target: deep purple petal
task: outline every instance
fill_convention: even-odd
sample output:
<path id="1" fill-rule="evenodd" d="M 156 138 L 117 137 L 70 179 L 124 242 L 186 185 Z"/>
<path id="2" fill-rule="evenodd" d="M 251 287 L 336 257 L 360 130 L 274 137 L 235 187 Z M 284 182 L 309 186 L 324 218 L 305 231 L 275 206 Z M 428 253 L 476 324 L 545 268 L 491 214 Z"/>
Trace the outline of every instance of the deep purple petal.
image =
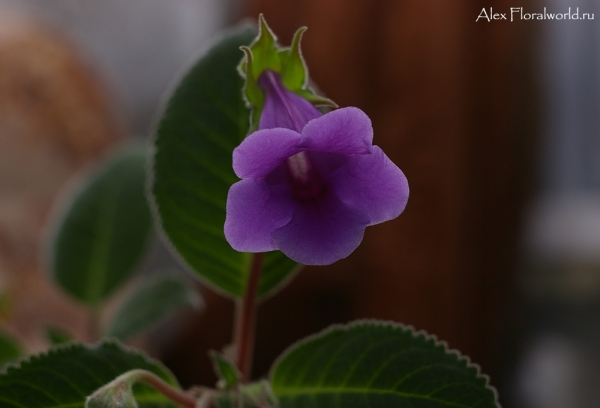
<path id="1" fill-rule="evenodd" d="M 295 130 L 300 133 L 307 122 L 318 117 L 323 116 L 321 112 L 313 106 L 310 102 L 284 87 L 281 82 L 279 74 L 267 69 L 259 78 L 258 83 L 265 93 L 265 102 L 259 124 L 259 129 L 284 128 Z"/>
<path id="2" fill-rule="evenodd" d="M 346 257 L 356 249 L 362 240 L 366 226 L 369 218 L 363 213 L 343 204 L 330 193 L 315 201 L 305 202 L 299 201 L 291 221 L 283 227 L 274 230 L 271 234 L 280 250 L 291 259 L 306 265 L 327 265 Z"/>
<path id="3" fill-rule="evenodd" d="M 288 129 L 278 128 L 276 129 L 268 129 L 256 131 L 248 136 L 242 142 L 233 152 L 233 168 L 238 177 L 245 179 L 259 179 L 263 178 L 276 168 L 282 161 L 295 154 L 303 150 L 297 147 L 301 137 L 299 133 Z"/>
<path id="4" fill-rule="evenodd" d="M 302 140 L 299 146 L 312 151 L 328 152 L 346 154 L 366 154 L 371 153 L 372 149 L 373 131 L 370 118 L 361 110 L 354 107 L 348 107 L 337 109 L 309 122 L 302 131 Z"/>
<path id="5" fill-rule="evenodd" d="M 272 187 L 262 180 L 242 180 L 232 185 L 228 193 L 226 209 L 226 218 L 224 228 L 225 236 L 230 245 L 236 250 L 242 252 L 263 252 L 277 249 L 274 241 L 270 234 L 273 230 L 283 226 L 289 222 L 292 217 L 294 205 L 285 190 L 280 187 Z"/>
<path id="6" fill-rule="evenodd" d="M 336 196 L 344 203 L 365 212 L 370 218 L 369 226 L 396 218 L 405 208 L 409 194 L 409 188 L 407 180 L 403 173 L 385 154 L 378 146 L 373 146 L 373 154 L 349 156 L 346 164 L 331 174 L 328 181 Z"/>

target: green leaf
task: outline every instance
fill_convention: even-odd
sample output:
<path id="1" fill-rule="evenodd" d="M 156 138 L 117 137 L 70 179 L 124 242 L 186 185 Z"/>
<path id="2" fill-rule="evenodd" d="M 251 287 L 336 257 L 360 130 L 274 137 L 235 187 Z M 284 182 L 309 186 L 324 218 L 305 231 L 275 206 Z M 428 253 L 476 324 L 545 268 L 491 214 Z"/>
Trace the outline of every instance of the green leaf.
<path id="1" fill-rule="evenodd" d="M 290 348 L 273 367 L 271 375 L 271 384 L 281 408 L 312 407 L 332 408 L 349 406 L 370 408 L 403 407 L 436 408 L 446 407 L 463 408 L 499 408 L 494 390 L 488 386 L 488 379 L 480 374 L 477 367 L 456 352 L 447 350 L 446 345 L 425 334 L 397 324 L 372 321 L 360 321 L 346 326 L 335 326 Z"/>
<path id="2" fill-rule="evenodd" d="M 120 306 L 107 329 L 106 336 L 115 337 L 121 340 L 127 339 L 139 333 L 157 323 L 179 307 L 188 306 L 199 308 L 203 302 L 188 280 L 171 276 L 160 276 L 141 284 L 127 300 Z"/>
<path id="3" fill-rule="evenodd" d="M 221 389 L 231 389 L 238 384 L 241 375 L 234 363 L 221 354 L 212 350 L 209 354 L 213 363 L 214 370 L 219 379 L 217 387 Z"/>
<path id="4" fill-rule="evenodd" d="M 34 356 L 17 366 L 9 366 L 0 376 L 0 405 L 4 408 L 83 408 L 87 397 L 99 388 L 110 382 L 125 372 L 135 369 L 143 369 L 153 373 L 175 388 L 179 388 L 175 379 L 169 371 L 156 361 L 150 359 L 141 353 L 124 347 L 112 341 L 93 346 L 75 344 L 60 346 L 46 353 Z M 171 402 L 158 392 L 145 385 L 135 385 L 134 390 L 135 396 L 141 408 L 174 408 L 178 406 Z"/>
<path id="5" fill-rule="evenodd" d="M 236 68 L 243 54 L 238 47 L 250 43 L 256 34 L 256 29 L 246 26 L 231 33 L 213 46 L 185 75 L 171 96 L 158 126 L 155 144 L 152 191 L 161 225 L 172 246 L 188 265 L 215 288 L 233 297 L 241 297 L 245 290 L 251 255 L 237 252 L 226 242 L 223 231 L 227 194 L 231 185 L 238 181 L 232 169 L 232 151 L 247 136 L 249 125 L 249 113 L 242 96 L 243 81 Z M 266 254 L 259 290 L 260 296 L 265 296 L 279 286 L 298 266 L 278 251 Z"/>
<path id="6" fill-rule="evenodd" d="M 23 355 L 23 351 L 21 346 L 16 339 L 4 332 L 0 330 L 0 368 L 6 364 L 14 361 Z"/>
<path id="7" fill-rule="evenodd" d="M 70 204 L 57 229 L 51 251 L 51 267 L 55 279 L 69 294 L 92 307 L 96 307 L 117 287 L 131 275 L 145 248 L 151 227 L 151 218 L 144 192 L 145 181 L 146 151 L 142 147 L 121 152 L 103 167 L 93 174 L 79 190 Z"/>

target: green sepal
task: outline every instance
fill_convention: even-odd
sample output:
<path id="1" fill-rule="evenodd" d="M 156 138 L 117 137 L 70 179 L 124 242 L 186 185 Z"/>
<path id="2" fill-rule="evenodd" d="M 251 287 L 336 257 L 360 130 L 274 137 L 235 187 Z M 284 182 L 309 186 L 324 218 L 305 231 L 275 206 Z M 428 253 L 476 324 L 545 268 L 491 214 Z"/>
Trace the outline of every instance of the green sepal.
<path id="1" fill-rule="evenodd" d="M 301 51 L 301 38 L 307 27 L 302 27 L 297 30 L 294 36 L 290 47 L 281 47 L 278 43 L 276 37 L 267 24 L 262 13 L 259 17 L 259 33 L 257 37 L 249 47 L 245 46 L 240 47 L 245 54 L 245 58 L 240 62 L 239 71 L 245 79 L 244 94 L 248 106 L 252 108 L 251 119 L 251 131 L 256 131 L 264 105 L 264 94 L 257 82 L 261 74 L 266 70 L 271 70 L 280 74 L 283 85 L 291 91 L 301 96 L 316 105 L 323 105 L 333 107 L 337 107 L 336 103 L 329 99 L 318 95 L 308 86 L 309 82 L 308 70 Z"/>

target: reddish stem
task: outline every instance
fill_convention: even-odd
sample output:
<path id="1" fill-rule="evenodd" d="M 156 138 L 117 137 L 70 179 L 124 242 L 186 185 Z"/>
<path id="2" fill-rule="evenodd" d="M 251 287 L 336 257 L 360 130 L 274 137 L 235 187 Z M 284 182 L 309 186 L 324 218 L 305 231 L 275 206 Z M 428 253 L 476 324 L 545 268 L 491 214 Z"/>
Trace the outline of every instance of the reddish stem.
<path id="1" fill-rule="evenodd" d="M 241 383 L 247 383 L 250 378 L 254 340 L 256 314 L 258 290 L 263 258 L 263 253 L 254 254 L 249 274 L 247 285 L 243 299 L 237 303 L 234 344 L 236 355 L 235 363 L 241 374 Z"/>

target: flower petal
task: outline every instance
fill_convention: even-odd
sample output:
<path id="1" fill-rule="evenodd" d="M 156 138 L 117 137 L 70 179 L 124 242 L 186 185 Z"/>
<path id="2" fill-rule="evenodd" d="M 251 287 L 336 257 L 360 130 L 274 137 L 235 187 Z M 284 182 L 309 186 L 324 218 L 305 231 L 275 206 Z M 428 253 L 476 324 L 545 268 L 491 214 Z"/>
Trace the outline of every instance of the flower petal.
<path id="1" fill-rule="evenodd" d="M 396 218 L 405 208 L 409 194 L 409 188 L 407 180 L 403 173 L 385 154 L 378 146 L 373 146 L 373 154 L 349 156 L 348 161 L 344 166 L 331 173 L 328 181 L 338 199 L 350 206 L 365 212 L 370 218 L 369 226 Z"/>
<path id="2" fill-rule="evenodd" d="M 290 199 L 284 186 L 271 186 L 262 180 L 242 180 L 232 185 L 228 193 L 226 209 L 226 218 L 224 228 L 225 236 L 230 245 L 236 250 L 242 252 L 263 252 L 277 249 L 274 241 L 270 234 L 275 229 L 283 226 L 289 222 L 292 217 L 294 204 Z"/>
<path id="3" fill-rule="evenodd" d="M 242 142 L 233 152 L 233 168 L 237 176 L 243 179 L 259 179 L 264 177 L 277 167 L 282 161 L 295 154 L 303 150 L 297 147 L 301 138 L 301 134 L 289 129 L 277 128 L 256 131 L 245 138 Z"/>
<path id="4" fill-rule="evenodd" d="M 302 132 L 302 140 L 299 146 L 313 151 L 317 151 L 347 154 L 367 154 L 372 152 L 373 129 L 369 117 L 360 109 L 353 107 L 347 107 L 345 108 L 337 109 L 307 123 Z"/>
<path id="5" fill-rule="evenodd" d="M 343 204 L 330 193 L 316 201 L 298 203 L 291 221 L 286 225 L 274 230 L 271 234 L 280 250 L 291 259 L 307 265 L 327 265 L 346 257 L 356 249 L 362 240 L 366 226 L 369 218 L 363 213 Z"/>

